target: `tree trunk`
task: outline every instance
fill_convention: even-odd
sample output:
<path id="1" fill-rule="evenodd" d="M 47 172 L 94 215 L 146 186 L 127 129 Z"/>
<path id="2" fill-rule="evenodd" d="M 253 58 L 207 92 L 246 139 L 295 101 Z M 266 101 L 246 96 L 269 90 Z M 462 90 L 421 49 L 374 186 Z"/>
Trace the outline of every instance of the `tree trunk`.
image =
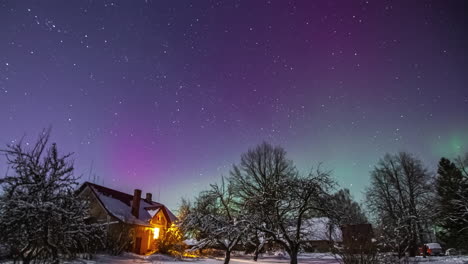
<path id="1" fill-rule="evenodd" d="M 30 252 L 26 254 L 22 253 L 19 254 L 21 255 L 19 255 L 22 262 L 20 263 L 26 264 L 30 264 L 34 258 L 32 254 L 32 252 Z M 31 250 L 34 251 L 36 250 Z"/>
<path id="2" fill-rule="evenodd" d="M 52 264 L 59 264 L 58 251 L 56 247 L 50 246 L 52 247 L 51 252 L 52 250 Z"/>
<path id="3" fill-rule="evenodd" d="M 225 255 L 225 257 L 224 264 L 228 264 L 230 262 L 231 252 L 230 250 L 226 250 Z"/>
<path id="4" fill-rule="evenodd" d="M 254 253 L 254 257 L 253 260 L 256 261 L 258 260 L 258 255 L 259 257 L 260 250 L 258 250 L 258 247 Z"/>
<path id="5" fill-rule="evenodd" d="M 298 264 L 298 258 L 297 260 L 298 250 L 294 248 L 292 248 L 289 253 L 290 257 L 290 264 Z"/>
<path id="6" fill-rule="evenodd" d="M 409 248 L 409 256 L 411 257 L 415 257 L 416 255 L 417 250 L 417 246 L 415 242 L 412 242 Z"/>
<path id="7" fill-rule="evenodd" d="M 398 259 L 401 259 L 404 255 L 404 253 L 402 249 L 402 246 L 399 242 L 398 247 Z"/>
<path id="8" fill-rule="evenodd" d="M 256 261 L 258 260 L 258 257 L 260 253 L 263 249 L 264 245 L 263 243 L 260 243 L 260 245 L 257 245 L 254 253 L 254 257 L 253 260 Z"/>
<path id="9" fill-rule="evenodd" d="M 415 227 L 413 224 L 413 230 L 411 230 L 411 236 L 409 246 L 409 255 L 410 257 L 414 257 L 416 256 L 417 248 L 417 235 L 415 234 L 416 230 L 415 231 Z"/>

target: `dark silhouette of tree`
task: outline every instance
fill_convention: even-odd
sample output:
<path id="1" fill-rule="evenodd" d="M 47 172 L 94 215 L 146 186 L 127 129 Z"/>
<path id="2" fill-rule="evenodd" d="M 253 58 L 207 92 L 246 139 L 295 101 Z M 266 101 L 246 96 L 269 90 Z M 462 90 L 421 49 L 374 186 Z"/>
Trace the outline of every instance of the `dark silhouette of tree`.
<path id="1" fill-rule="evenodd" d="M 330 191 L 334 184 L 330 174 L 319 169 L 304 176 L 300 175 L 291 161 L 287 159 L 285 150 L 280 147 L 274 147 L 267 143 L 263 143 L 243 154 L 239 165 L 234 165 L 231 174 L 230 181 L 233 186 L 238 201 L 246 211 L 251 222 L 260 231 L 266 234 L 268 238 L 283 247 L 289 254 L 291 264 L 296 264 L 299 250 L 312 234 L 310 229 L 306 222 L 310 217 L 318 215 L 327 215 L 330 209 L 329 205 Z"/>
<path id="2" fill-rule="evenodd" d="M 86 203 L 75 196 L 75 188 L 78 184 L 77 179 L 73 174 L 73 164 L 69 161 L 71 154 L 59 155 L 56 144 L 48 145 L 50 129 L 42 131 L 38 140 L 29 150 L 24 148 L 22 142 L 8 146 L 3 152 L 7 158 L 12 174 L 0 179 L 0 184 L 3 190 L 0 199 L 0 243 L 7 245 L 18 255 L 25 264 L 37 259 L 46 260 L 55 263 L 59 263 L 59 254 L 72 257 L 78 252 L 90 252 L 94 246 L 98 246 L 102 236 L 102 229 L 96 225 L 86 225 L 85 220 L 88 215 L 88 208 Z"/>
<path id="3" fill-rule="evenodd" d="M 431 177 L 420 161 L 408 153 L 402 152 L 396 155 L 391 155 L 387 154 L 384 158 L 380 160 L 371 173 L 371 184 L 366 193 L 367 204 L 376 219 L 377 226 L 381 231 L 385 238 L 385 246 L 390 247 L 397 251 L 400 257 L 407 251 L 411 256 L 415 256 L 417 251 L 418 245 L 422 243 L 427 232 L 425 229 L 434 209 L 431 186 Z"/>
<path id="4" fill-rule="evenodd" d="M 468 178 L 464 177 L 463 172 L 464 165 L 463 159 L 459 158 L 457 160 L 458 165 L 445 158 L 442 157 L 438 165 L 438 171 L 436 179 L 437 205 L 437 212 L 435 221 L 440 229 L 437 234 L 440 239 L 446 243 L 447 247 L 462 248 L 467 248 L 466 241 L 468 241 L 468 214 L 466 208 L 468 205 L 466 198 L 468 193 Z"/>
<path id="5" fill-rule="evenodd" d="M 349 189 L 344 188 L 333 194 L 331 202 L 333 204 L 331 205 L 334 209 L 333 212 L 337 213 L 331 219 L 335 220 L 337 225 L 352 224 L 361 224 L 368 223 L 368 220 L 360 205 L 354 200 L 350 193 Z"/>
<path id="6" fill-rule="evenodd" d="M 196 198 L 192 208 L 186 211 L 187 213 L 181 224 L 183 230 L 192 234 L 198 239 L 198 243 L 195 247 L 195 249 L 203 248 L 209 246 L 222 248 L 225 252 L 224 264 L 228 264 L 231 257 L 231 253 L 241 240 L 249 228 L 249 223 L 245 219 L 246 215 L 242 213 L 234 201 L 235 198 L 230 184 L 225 183 L 223 179 L 221 184 L 213 184 L 209 190 L 203 192 Z"/>

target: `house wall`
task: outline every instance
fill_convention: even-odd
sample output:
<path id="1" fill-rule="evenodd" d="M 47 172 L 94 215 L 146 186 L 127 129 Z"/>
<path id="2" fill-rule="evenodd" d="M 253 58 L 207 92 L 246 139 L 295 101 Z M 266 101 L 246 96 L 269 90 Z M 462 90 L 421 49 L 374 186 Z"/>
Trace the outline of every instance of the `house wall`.
<path id="1" fill-rule="evenodd" d="M 162 210 L 161 210 L 155 215 L 154 215 L 150 222 L 150 223 L 154 225 L 167 226 L 167 222 L 168 222 Z"/>
<path id="2" fill-rule="evenodd" d="M 166 218 L 166 217 L 162 211 L 160 211 L 151 219 L 150 223 L 153 227 L 158 228 L 159 228 L 159 235 L 158 239 L 152 241 L 154 241 L 155 250 L 158 246 L 160 240 L 163 239 L 167 231 L 168 225 L 168 221 Z"/>
<path id="3" fill-rule="evenodd" d="M 123 223 L 118 219 L 108 214 L 99 201 L 92 190 L 88 186 L 80 193 L 79 197 L 88 201 L 89 201 L 89 212 L 91 217 L 88 219 L 88 223 L 99 223 L 105 225 L 105 231 L 106 235 L 104 243 L 108 249 L 112 250 L 115 248 L 122 248 L 126 250 L 132 250 L 134 239 L 134 228 L 130 225 Z"/>
<path id="4" fill-rule="evenodd" d="M 133 239 L 133 248 L 132 252 L 139 254 L 147 254 L 153 252 L 157 249 L 158 243 L 163 238 L 167 231 L 168 222 L 163 212 L 159 211 L 151 220 L 150 223 L 151 227 L 145 227 L 136 225 L 132 226 L 135 235 Z M 158 239 L 154 239 L 154 228 L 159 228 L 159 235 Z"/>
<path id="5" fill-rule="evenodd" d="M 87 187 L 80 193 L 79 197 L 88 201 L 89 201 L 90 217 L 89 222 L 96 223 L 106 223 L 108 220 L 108 216 L 107 212 L 102 206 L 92 191 L 89 187 Z"/>
<path id="6" fill-rule="evenodd" d="M 150 223 L 152 226 L 157 227 L 160 229 L 159 237 L 163 237 L 164 236 L 168 226 L 168 222 L 163 212 L 161 211 L 160 211 L 151 219 Z"/>

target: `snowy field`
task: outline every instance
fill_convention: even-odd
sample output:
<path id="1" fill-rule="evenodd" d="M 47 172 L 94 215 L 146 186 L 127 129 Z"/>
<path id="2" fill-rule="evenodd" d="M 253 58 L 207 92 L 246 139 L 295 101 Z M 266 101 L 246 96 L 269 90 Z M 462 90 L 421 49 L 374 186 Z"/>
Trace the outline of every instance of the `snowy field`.
<path id="1" fill-rule="evenodd" d="M 421 257 L 418 257 L 414 259 L 414 260 L 410 262 L 411 264 L 416 263 L 438 264 L 468 264 L 468 256 L 442 256 L 440 257 L 429 257 L 425 259 Z"/>
<path id="2" fill-rule="evenodd" d="M 118 264 L 128 264 L 132 263 L 147 264 L 180 264 L 182 263 L 187 264 L 191 263 L 196 264 L 222 264 L 224 259 L 220 258 L 215 259 L 213 258 L 191 259 L 178 260 L 162 255 L 143 256 L 132 254 L 125 254 L 121 256 L 98 255 L 94 260 L 78 260 L 70 262 L 65 262 L 68 264 L 77 264 L 81 263 L 86 264 L 93 264 L 98 263 L 109 264 L 113 263 Z M 259 263 L 268 264 L 289 263 L 289 259 L 286 257 L 269 256 L 261 258 L 256 262 L 249 257 L 232 257 L 230 263 L 233 264 L 242 264 Z M 308 254 L 299 256 L 299 263 L 312 264 L 312 263 L 319 264 L 323 263 L 326 264 L 335 264 L 339 263 L 334 258 L 334 257 L 328 254 Z"/>
<path id="3" fill-rule="evenodd" d="M 196 260 L 192 259 L 176 260 L 170 257 L 162 255 L 143 256 L 132 254 L 125 254 L 121 256 L 98 255 L 94 260 L 84 260 L 69 262 L 66 264 L 93 264 L 97 263 L 110 264 L 128 264 L 132 263 L 147 264 L 179 264 L 183 263 L 204 264 L 223 264 L 223 258 L 216 259 L 210 258 L 198 259 Z M 409 263 L 446 264 L 468 264 L 468 256 L 448 256 L 446 257 L 440 257 L 416 258 Z M 310 254 L 303 254 L 299 255 L 299 263 L 310 264 L 340 264 L 331 254 L 321 253 L 312 253 Z M 230 263 L 233 264 L 256 264 L 254 263 L 270 264 L 289 263 L 289 259 L 286 257 L 270 256 L 264 256 L 256 262 L 249 257 L 232 257 Z"/>
<path id="4" fill-rule="evenodd" d="M 223 264 L 223 259 L 204 258 L 202 259 L 191 259 L 177 260 L 167 256 L 162 255 L 142 256 L 128 253 L 121 256 L 98 255 L 92 260 L 77 260 L 64 262 L 64 264 L 95 264 L 99 263 L 106 264 L 130 264 L 134 263 L 139 264 L 190 264 Z M 419 257 L 410 262 L 412 264 L 420 263 L 435 264 L 468 264 L 468 256 L 449 256 L 445 257 L 429 257 L 425 259 Z M 285 257 L 269 256 L 261 258 L 256 262 L 246 257 L 232 257 L 230 263 L 233 264 L 253 264 L 257 263 L 264 264 L 272 264 L 289 263 L 289 259 Z M 303 254 L 299 256 L 299 263 L 310 264 L 339 264 L 332 255 L 328 254 L 316 253 L 318 254 Z M 9 261 L 5 262 L 0 261 L 0 263 L 10 264 L 14 262 Z"/>

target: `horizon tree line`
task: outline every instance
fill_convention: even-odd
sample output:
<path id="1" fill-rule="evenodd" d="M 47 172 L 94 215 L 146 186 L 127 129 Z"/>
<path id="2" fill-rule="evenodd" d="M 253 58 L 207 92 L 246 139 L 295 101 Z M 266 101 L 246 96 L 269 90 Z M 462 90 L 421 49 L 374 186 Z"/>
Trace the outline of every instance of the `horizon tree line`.
<path id="1" fill-rule="evenodd" d="M 330 225 L 367 223 L 367 219 L 358 203 L 354 202 L 348 190 L 339 190 L 334 194 L 337 184 L 331 176 L 331 172 L 325 171 L 319 166 L 307 173 L 301 173 L 286 155 L 286 151 L 281 147 L 264 142 L 241 155 L 240 163 L 232 166 L 229 177 L 221 178 L 221 184 L 212 184 L 208 190 L 202 192 L 194 199 L 193 203 L 183 201 L 181 209 L 184 213 L 180 220 L 180 226 L 189 236 L 198 239 L 197 248 L 213 247 L 223 249 L 225 253 L 225 264 L 229 263 L 232 251 L 239 245 L 254 247 L 254 260 L 257 260 L 259 254 L 267 243 L 274 243 L 287 252 L 290 257 L 290 264 L 298 264 L 298 254 L 314 234 L 312 229 L 310 220 L 315 217 L 328 217 Z"/>
<path id="2" fill-rule="evenodd" d="M 256 260 L 267 244 L 273 243 L 289 254 L 291 264 L 298 263 L 297 257 L 311 238 L 310 218 L 327 217 L 330 226 L 368 223 L 368 216 L 373 224 L 376 237 L 376 246 L 382 251 L 395 251 L 401 257 L 405 254 L 416 255 L 420 244 L 438 239 L 448 247 L 468 249 L 468 154 L 452 161 L 441 157 L 436 174 L 431 172 L 413 155 L 405 152 L 384 155 L 370 172 L 370 186 L 365 190 L 367 216 L 360 204 L 353 200 L 349 190 L 339 188 L 330 171 L 323 170 L 319 165 L 305 174 L 298 170 L 283 148 L 264 142 L 242 154 L 240 161 L 231 168 L 229 176 L 221 178 L 220 183 L 212 184 L 192 201 L 183 200 L 179 213 L 179 226 L 186 236 L 198 239 L 197 248 L 215 247 L 225 251 L 225 264 L 229 263 L 233 251 L 240 246 L 250 249 Z M 7 157 L 7 162 L 12 171 L 0 180 L 0 245 L 7 246 L 11 252 L 25 263 L 37 260 L 47 263 L 58 263 L 63 256 L 74 257 L 79 253 L 92 253 L 105 247 L 102 226 L 86 224 L 88 205 L 73 195 L 79 179 L 73 175 L 74 167 L 70 160 L 71 154 L 59 155 L 57 145 L 50 142 L 50 129 L 42 131 L 36 143 L 27 149 L 20 141 L 0 151 Z"/>
<path id="3" fill-rule="evenodd" d="M 305 174 L 300 172 L 286 156 L 286 151 L 282 148 L 265 142 L 241 155 L 240 163 L 233 166 L 228 177 L 222 177 L 220 185 L 212 184 L 210 189 L 202 192 L 191 202 L 184 200 L 182 204 L 184 214 L 181 218 L 181 227 L 191 237 L 199 240 L 198 248 L 215 247 L 225 250 L 225 264 L 229 263 L 231 253 L 236 246 L 253 247 L 255 261 L 266 244 L 273 242 L 289 254 L 291 264 L 297 264 L 297 255 L 306 245 L 311 234 L 311 230 L 307 225 L 309 218 L 326 216 L 332 225 L 360 224 L 369 222 L 360 204 L 355 202 L 348 189 L 337 189 L 337 185 L 330 172 L 323 170 L 319 167 Z M 381 158 L 370 173 L 370 185 L 365 191 L 365 203 L 367 214 L 374 228 L 375 242 L 367 251 L 366 259 L 371 263 L 384 263 L 376 255 L 380 252 L 396 251 L 399 259 L 405 256 L 416 256 L 420 247 L 426 242 L 442 242 L 448 247 L 467 249 L 468 233 L 468 153 L 464 158 L 458 157 L 454 163 L 444 157 L 440 160 L 437 174 L 430 172 L 419 159 L 406 151 L 394 155 L 388 154 Z M 344 249 L 332 245 L 331 251 L 338 253 Z M 352 256 L 348 261 L 356 261 Z"/>

